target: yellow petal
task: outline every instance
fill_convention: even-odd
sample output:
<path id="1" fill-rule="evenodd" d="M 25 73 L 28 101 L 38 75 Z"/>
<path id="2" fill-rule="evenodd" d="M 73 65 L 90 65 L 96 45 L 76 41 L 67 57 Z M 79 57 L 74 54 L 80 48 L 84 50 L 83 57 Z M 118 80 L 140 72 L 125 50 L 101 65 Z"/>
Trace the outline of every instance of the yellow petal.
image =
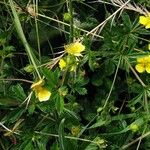
<path id="1" fill-rule="evenodd" d="M 139 57 L 141 58 L 137 58 L 137 62 L 140 63 L 144 63 L 145 61 L 145 57 Z"/>
<path id="2" fill-rule="evenodd" d="M 76 43 L 72 43 L 68 45 L 67 45 L 64 47 L 66 51 L 70 54 L 77 56 L 81 56 L 81 52 L 85 50 L 85 46 L 78 42 L 74 42 Z"/>
<path id="3" fill-rule="evenodd" d="M 40 81 L 34 83 L 31 85 L 31 89 L 35 90 L 40 87 L 44 84 L 44 80 L 42 79 L 38 80 Z"/>
<path id="4" fill-rule="evenodd" d="M 60 69 L 63 70 L 65 68 L 66 68 L 67 63 L 62 59 L 60 59 L 59 64 Z"/>
<path id="5" fill-rule="evenodd" d="M 150 64 L 148 64 L 145 69 L 147 73 L 150 73 Z"/>
<path id="6" fill-rule="evenodd" d="M 143 73 L 145 70 L 144 66 L 141 64 L 137 64 L 135 67 L 135 68 L 139 73 Z"/>
<path id="7" fill-rule="evenodd" d="M 49 100 L 50 96 L 51 96 L 51 92 L 44 88 L 42 88 L 37 92 L 37 96 L 40 102 Z"/>
<path id="8" fill-rule="evenodd" d="M 145 63 L 150 63 L 150 56 L 147 56 L 145 59 Z"/>
<path id="9" fill-rule="evenodd" d="M 149 21 L 145 26 L 146 29 L 149 29 L 150 28 L 150 20 Z M 150 18 L 149 18 L 150 19 Z"/>
<path id="10" fill-rule="evenodd" d="M 140 24 L 146 25 L 148 21 L 148 18 L 150 17 L 140 16 L 139 21 Z"/>

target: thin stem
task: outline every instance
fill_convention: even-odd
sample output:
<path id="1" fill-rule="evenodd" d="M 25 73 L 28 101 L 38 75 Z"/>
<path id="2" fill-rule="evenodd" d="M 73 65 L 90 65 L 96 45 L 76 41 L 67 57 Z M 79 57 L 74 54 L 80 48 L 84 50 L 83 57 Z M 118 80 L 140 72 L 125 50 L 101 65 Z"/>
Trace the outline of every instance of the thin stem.
<path id="1" fill-rule="evenodd" d="M 126 62 L 133 73 L 136 77 L 139 82 L 140 82 L 143 87 L 146 87 L 145 83 L 143 82 L 135 71 L 129 62 L 125 59 Z"/>
<path id="2" fill-rule="evenodd" d="M 12 0 L 9 0 L 10 6 L 14 17 L 14 21 L 16 28 L 17 31 L 20 38 L 21 39 L 24 46 L 30 59 L 32 63 L 39 78 L 40 80 L 41 78 L 40 74 L 37 68 L 37 66 L 33 57 L 33 54 L 29 45 L 27 41 L 22 28 L 21 25 L 20 21 L 15 8 L 14 4 Z"/>
<path id="3" fill-rule="evenodd" d="M 100 114 L 96 114 L 86 126 L 82 129 L 78 135 L 79 138 L 83 133 L 89 126 L 99 115 Z"/>
<path id="4" fill-rule="evenodd" d="M 102 26 L 102 28 L 105 23 L 106 25 L 106 22 L 115 16 L 118 12 L 122 10 L 125 6 L 126 5 L 131 1 L 129 0 L 121 6 L 119 6 L 121 7 L 117 10 L 111 15 L 107 18 L 101 23 L 96 27 L 93 29 L 88 33 L 85 35 L 87 36 L 91 33 L 95 32 L 96 31 Z"/>
<path id="5" fill-rule="evenodd" d="M 69 0 L 69 12 L 71 16 L 70 23 L 70 33 L 69 42 L 72 43 L 73 41 L 74 34 L 73 31 L 74 33 L 74 28 L 73 23 L 74 25 L 73 20 L 73 11 L 72 0 Z"/>
<path id="6" fill-rule="evenodd" d="M 0 78 L 0 81 L 20 81 L 30 83 L 32 84 L 34 82 L 24 79 L 16 79 L 12 78 L 6 79 L 1 78 L 3 79 Z"/>
<path id="7" fill-rule="evenodd" d="M 3 77 L 3 74 L 4 62 L 5 57 L 2 56 L 0 68 L 0 76 Z M 2 81 L 4 85 L 3 87 L 4 95 L 6 94 L 4 81 L 3 79 Z"/>
<path id="8" fill-rule="evenodd" d="M 66 26 L 70 26 L 70 24 L 68 24 L 59 20 L 46 16 L 38 13 L 38 16 L 51 20 L 58 23 L 62 24 Z M 88 31 L 80 28 L 74 25 L 73 26 L 73 27 L 88 34 L 89 35 L 93 35 L 99 38 L 103 39 L 105 38 L 101 36 L 96 34 L 96 35 L 92 33 L 91 33 Z"/>
<path id="9" fill-rule="evenodd" d="M 18 135 L 20 134 L 16 132 L 14 132 L 8 128 L 1 122 L 0 121 L 0 126 L 2 126 L 6 131 L 17 134 Z"/>
<path id="10" fill-rule="evenodd" d="M 92 143 L 97 144 L 96 140 L 95 142 L 90 140 L 76 137 L 68 136 L 63 136 L 67 139 L 76 140 Z M 35 131 L 35 133 L 44 135 L 48 136 L 57 137 L 58 139 L 59 135 L 47 133 Z"/>
<path id="11" fill-rule="evenodd" d="M 150 135 L 150 131 L 148 132 L 147 133 L 143 135 L 131 142 L 126 145 L 125 145 L 120 149 L 122 150 L 126 149 L 132 145 L 140 140 L 141 140 L 146 137 Z"/>
<path id="12" fill-rule="evenodd" d="M 3 150 L 7 150 L 6 149 L 3 142 L 2 142 L 0 138 L 0 144 Z"/>
<path id="13" fill-rule="evenodd" d="M 140 139 L 137 146 L 136 150 L 139 150 L 142 139 Z M 147 127 L 147 125 L 146 125 L 143 131 L 142 136 L 145 132 Z"/>
<path id="14" fill-rule="evenodd" d="M 104 105 L 103 108 L 103 110 L 106 106 L 111 95 L 114 85 L 117 75 L 120 64 L 121 60 L 121 56 L 120 56 L 117 66 L 116 70 L 112 84 L 108 95 Z"/>
<path id="15" fill-rule="evenodd" d="M 145 107 L 147 108 L 145 108 L 148 114 L 149 114 L 148 99 L 147 98 L 147 90 L 144 90 L 144 99 Z"/>
<path id="16" fill-rule="evenodd" d="M 37 17 L 35 14 L 35 18 L 34 16 L 35 20 L 36 34 L 37 39 L 37 43 L 39 55 L 39 60 L 41 63 L 41 53 L 40 46 L 39 33 L 38 24 L 37 20 L 38 22 Z M 38 15 L 38 0 L 36 0 L 36 3 L 34 0 L 35 5 L 33 6 L 35 6 L 34 10 L 36 15 L 37 13 Z"/>

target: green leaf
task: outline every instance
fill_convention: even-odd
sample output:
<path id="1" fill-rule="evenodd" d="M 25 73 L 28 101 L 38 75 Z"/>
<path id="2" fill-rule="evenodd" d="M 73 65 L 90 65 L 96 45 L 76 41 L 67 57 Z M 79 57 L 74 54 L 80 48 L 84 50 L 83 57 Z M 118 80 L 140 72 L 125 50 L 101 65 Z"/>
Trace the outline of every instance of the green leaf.
<path id="1" fill-rule="evenodd" d="M 59 76 L 59 72 L 57 70 L 53 71 L 49 70 L 51 69 L 45 68 L 43 69 L 43 73 L 46 78 L 49 82 L 48 81 L 48 86 L 49 84 L 51 88 L 55 87 L 58 83 Z"/>
<path id="2" fill-rule="evenodd" d="M 135 97 L 131 100 L 130 100 L 128 105 L 129 107 L 133 106 L 139 102 L 141 102 L 143 96 L 143 92 L 141 95 L 141 93 Z"/>
<path id="3" fill-rule="evenodd" d="M 67 114 L 75 119 L 79 120 L 79 117 L 72 111 L 68 109 L 64 108 L 64 112 L 67 113 Z"/>
<path id="4" fill-rule="evenodd" d="M 10 94 L 14 97 L 18 99 L 18 100 L 22 102 L 23 101 L 26 99 L 26 95 L 24 91 L 24 90 L 20 84 L 15 85 L 11 86 L 10 90 Z"/>
<path id="5" fill-rule="evenodd" d="M 96 144 L 95 140 L 96 141 L 100 138 L 96 137 L 93 141 L 93 142 L 92 142 L 83 150 L 98 150 L 99 148 L 98 149 L 98 144 Z M 93 143 L 94 141 L 95 143 Z"/>
<path id="6" fill-rule="evenodd" d="M 60 150 L 67 150 L 65 149 L 64 140 L 65 140 L 64 133 L 64 125 L 65 119 L 63 118 L 60 123 L 59 128 L 59 142 Z"/>
<path id="7" fill-rule="evenodd" d="M 88 128 L 90 129 L 99 127 L 105 124 L 107 122 L 101 119 L 100 118 L 97 122 L 90 127 Z"/>
<path id="8" fill-rule="evenodd" d="M 124 24 L 127 29 L 131 28 L 131 23 L 129 15 L 127 13 L 123 13 L 122 18 Z"/>
<path id="9" fill-rule="evenodd" d="M 29 114 L 33 114 L 35 109 L 35 105 L 33 104 L 31 105 L 29 105 L 28 110 Z"/>
<path id="10" fill-rule="evenodd" d="M 48 150 L 60 150 L 57 143 L 55 143 L 51 146 L 50 147 Z"/>
<path id="11" fill-rule="evenodd" d="M 99 86 L 103 84 L 103 78 L 100 73 L 96 73 L 98 74 L 94 74 L 92 77 L 91 81 L 94 86 Z"/>
<path id="12" fill-rule="evenodd" d="M 5 98 L 0 98 L 0 104 L 1 106 L 12 107 L 10 106 L 15 106 L 19 105 L 19 101 L 13 98 L 9 98 L 5 97 L 7 98 L 3 97 Z"/>
<path id="13" fill-rule="evenodd" d="M 55 101 L 51 100 L 50 100 L 48 101 L 47 101 L 43 103 L 39 103 L 36 105 L 42 112 L 46 113 L 50 113 L 54 111 L 55 109 L 55 104 L 56 106 Z"/>
<path id="14" fill-rule="evenodd" d="M 105 75 L 108 76 L 112 75 L 115 71 L 115 66 L 112 60 L 110 59 L 109 59 L 105 61 L 104 65 Z"/>
<path id="15" fill-rule="evenodd" d="M 87 94 L 87 89 L 82 87 L 78 87 L 75 89 L 80 95 L 84 95 Z"/>
<path id="16" fill-rule="evenodd" d="M 8 115 L 4 117 L 3 120 L 4 121 L 8 121 L 12 123 L 13 123 L 19 119 L 25 111 L 25 109 L 23 108 L 19 108 L 15 109 L 9 112 L 11 113 L 7 114 Z"/>
<path id="17" fill-rule="evenodd" d="M 20 147 L 19 150 L 36 150 L 34 148 L 31 140 L 26 140 L 28 141 L 24 141 Z"/>
<path id="18" fill-rule="evenodd" d="M 63 112 L 64 106 L 64 98 L 58 94 L 56 96 L 56 101 L 55 105 L 56 103 L 56 108 L 59 114 L 61 114 Z"/>
<path id="19" fill-rule="evenodd" d="M 37 145 L 39 150 L 45 150 L 46 145 L 47 144 L 43 143 L 43 141 L 40 141 L 36 140 Z"/>

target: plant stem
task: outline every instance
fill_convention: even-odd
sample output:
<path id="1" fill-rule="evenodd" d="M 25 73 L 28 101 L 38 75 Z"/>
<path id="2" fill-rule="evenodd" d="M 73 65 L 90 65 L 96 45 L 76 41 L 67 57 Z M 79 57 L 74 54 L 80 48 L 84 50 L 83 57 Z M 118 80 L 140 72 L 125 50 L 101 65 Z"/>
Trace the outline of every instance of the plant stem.
<path id="1" fill-rule="evenodd" d="M 121 59 L 121 55 L 120 57 L 117 65 L 117 67 L 114 77 L 110 90 L 104 105 L 103 108 L 104 109 L 107 105 L 109 99 L 111 95 L 114 85 L 114 84 L 116 80 L 117 75 L 120 64 Z"/>
<path id="2" fill-rule="evenodd" d="M 74 33 L 74 29 L 73 16 L 73 9 L 72 0 L 69 0 L 69 12 L 71 16 L 70 23 L 70 32 L 69 43 L 72 43 L 73 41 Z"/>
<path id="3" fill-rule="evenodd" d="M 91 143 L 97 144 L 96 140 L 95 142 L 90 140 L 76 137 L 69 136 L 65 136 L 66 139 L 77 140 Z M 58 139 L 59 135 L 47 133 L 35 131 L 35 133 L 47 136 L 57 137 Z"/>
<path id="4" fill-rule="evenodd" d="M 120 149 L 122 150 L 127 149 L 127 148 L 140 140 L 142 140 L 144 138 L 148 136 L 150 136 L 150 131 L 148 132 L 134 140 L 134 141 L 131 142 L 126 145 L 125 145 Z"/>
<path id="5" fill-rule="evenodd" d="M 35 22 L 36 34 L 37 40 L 37 44 L 39 55 L 39 60 L 41 64 L 41 53 L 40 46 L 39 33 L 38 24 L 37 20 L 37 16 L 35 15 L 34 20 L 35 18 Z M 38 0 L 35 0 L 34 3 L 35 8 L 34 6 L 34 8 L 35 14 L 38 14 Z"/>
<path id="6" fill-rule="evenodd" d="M 133 73 L 137 79 L 141 84 L 143 87 L 146 87 L 145 83 L 143 82 L 136 72 L 128 61 L 129 60 L 125 59 L 126 62 Z"/>
<path id="7" fill-rule="evenodd" d="M 29 58 L 30 58 L 31 62 L 32 63 L 39 78 L 40 80 L 41 78 L 40 74 L 37 68 L 37 66 L 34 59 L 33 54 L 33 52 L 32 52 L 30 47 L 23 32 L 23 29 L 22 29 L 20 21 L 15 8 L 14 4 L 12 0 L 9 0 L 10 6 L 14 17 L 14 21 L 16 28 L 16 29 L 21 40 L 25 48 Z"/>

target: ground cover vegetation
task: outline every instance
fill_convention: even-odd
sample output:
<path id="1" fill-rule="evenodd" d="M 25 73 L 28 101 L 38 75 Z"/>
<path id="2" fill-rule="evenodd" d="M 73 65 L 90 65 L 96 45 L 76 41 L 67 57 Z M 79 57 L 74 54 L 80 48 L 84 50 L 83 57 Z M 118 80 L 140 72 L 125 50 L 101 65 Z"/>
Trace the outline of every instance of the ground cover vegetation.
<path id="1" fill-rule="evenodd" d="M 150 2 L 146 0 L 1 0 L 0 3 L 0 105 L 0 150 L 104 150 L 146 150 L 150 149 L 150 62 Z"/>

